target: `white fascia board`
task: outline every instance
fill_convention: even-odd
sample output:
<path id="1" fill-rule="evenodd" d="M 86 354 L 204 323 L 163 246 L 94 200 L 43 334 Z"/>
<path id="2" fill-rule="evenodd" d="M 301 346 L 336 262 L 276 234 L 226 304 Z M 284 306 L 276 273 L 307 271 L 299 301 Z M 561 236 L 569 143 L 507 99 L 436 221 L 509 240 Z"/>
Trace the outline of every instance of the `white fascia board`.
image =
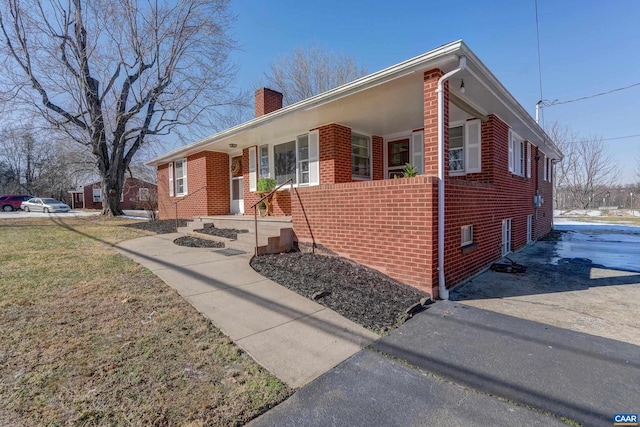
<path id="1" fill-rule="evenodd" d="M 150 166 L 156 166 L 180 157 L 184 157 L 186 153 L 200 151 L 201 147 L 221 141 L 236 135 L 242 132 L 265 124 L 295 112 L 310 110 L 361 91 L 366 90 L 412 73 L 429 68 L 436 68 L 448 63 L 457 64 L 460 50 L 463 45 L 462 39 L 441 46 L 428 52 L 389 67 L 323 93 L 319 94 L 260 117 L 254 119 L 170 152 L 164 155 L 149 160 L 146 164 Z"/>
<path id="2" fill-rule="evenodd" d="M 549 149 L 545 151 L 553 157 L 559 159 L 564 158 L 562 153 L 546 133 L 532 117 L 484 64 L 469 48 L 462 40 L 461 47 L 462 54 L 478 69 L 484 79 L 494 87 L 498 92 L 496 95 L 511 112 L 518 117 L 523 124 L 533 133 L 539 138 L 540 142 Z"/>

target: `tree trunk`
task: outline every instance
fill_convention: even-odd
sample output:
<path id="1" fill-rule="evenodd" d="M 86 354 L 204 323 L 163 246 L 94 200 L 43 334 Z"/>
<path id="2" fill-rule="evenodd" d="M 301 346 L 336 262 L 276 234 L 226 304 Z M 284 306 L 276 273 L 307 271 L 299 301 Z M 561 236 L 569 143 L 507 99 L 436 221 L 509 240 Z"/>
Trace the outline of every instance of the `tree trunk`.
<path id="1" fill-rule="evenodd" d="M 111 174 L 109 174 L 103 178 L 102 189 L 102 207 L 103 205 L 102 215 L 112 217 L 124 215 L 120 203 L 123 187 L 124 169 L 122 170 L 115 171 Z"/>

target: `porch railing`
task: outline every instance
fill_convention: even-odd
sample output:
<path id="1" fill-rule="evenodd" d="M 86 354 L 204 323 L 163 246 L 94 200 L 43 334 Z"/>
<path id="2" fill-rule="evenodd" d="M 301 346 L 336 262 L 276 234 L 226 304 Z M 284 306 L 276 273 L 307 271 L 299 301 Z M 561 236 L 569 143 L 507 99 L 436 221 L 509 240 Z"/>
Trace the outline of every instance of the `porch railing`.
<path id="1" fill-rule="evenodd" d="M 180 198 L 174 202 L 175 212 L 175 222 L 176 228 L 177 230 L 179 224 L 178 211 L 178 203 L 188 199 L 192 196 L 207 188 L 206 184 L 204 186 L 200 188 L 192 193 L 190 193 L 185 196 Z"/>

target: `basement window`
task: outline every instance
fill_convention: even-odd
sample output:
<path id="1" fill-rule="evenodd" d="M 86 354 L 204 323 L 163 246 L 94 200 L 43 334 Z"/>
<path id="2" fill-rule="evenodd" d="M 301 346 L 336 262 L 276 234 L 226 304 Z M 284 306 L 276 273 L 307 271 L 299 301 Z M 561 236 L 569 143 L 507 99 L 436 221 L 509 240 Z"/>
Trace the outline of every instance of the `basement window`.
<path id="1" fill-rule="evenodd" d="M 461 247 L 464 247 L 473 244 L 473 226 L 471 225 L 461 226 Z"/>

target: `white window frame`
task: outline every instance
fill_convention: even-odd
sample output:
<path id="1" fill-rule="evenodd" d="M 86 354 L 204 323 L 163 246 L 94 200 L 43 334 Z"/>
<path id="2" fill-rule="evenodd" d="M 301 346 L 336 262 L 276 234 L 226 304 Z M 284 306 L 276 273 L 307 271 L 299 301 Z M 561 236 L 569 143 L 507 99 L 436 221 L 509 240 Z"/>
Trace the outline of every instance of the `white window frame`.
<path id="1" fill-rule="evenodd" d="M 548 165 L 547 168 L 547 177 L 546 181 L 551 182 L 552 182 L 553 168 L 553 163 L 551 157 L 547 158 Z"/>
<path id="2" fill-rule="evenodd" d="M 248 148 L 248 158 L 249 166 L 248 164 L 249 174 L 249 191 L 256 191 L 257 189 L 257 147 L 253 146 Z"/>
<path id="3" fill-rule="evenodd" d="M 351 147 L 352 173 L 352 180 L 357 181 L 368 180 L 372 180 L 373 176 L 373 167 L 372 160 L 373 162 L 372 149 L 372 140 L 371 136 L 359 132 L 355 132 L 352 130 L 350 147 Z M 368 161 L 369 165 L 369 176 L 359 175 L 353 175 L 353 157 L 367 158 L 363 156 L 357 156 L 353 154 L 353 141 L 354 137 L 365 138 L 367 141 Z"/>
<path id="4" fill-rule="evenodd" d="M 263 144 L 258 147 L 258 165 L 259 177 L 271 177 L 270 164 L 271 164 L 270 159 L 270 152 L 268 144 Z M 263 160 L 266 160 L 266 170 L 263 169 Z"/>
<path id="5" fill-rule="evenodd" d="M 173 169 L 174 165 L 172 161 L 168 164 L 169 184 L 169 194 L 170 198 L 175 196 L 174 179 L 174 173 Z"/>
<path id="6" fill-rule="evenodd" d="M 524 139 L 510 129 L 509 132 L 509 170 L 512 174 L 524 177 L 525 175 L 525 143 Z"/>
<path id="7" fill-rule="evenodd" d="M 93 203 L 98 203 L 102 202 L 102 188 L 93 188 L 92 191 L 92 197 Z"/>
<path id="8" fill-rule="evenodd" d="M 478 118 L 471 120 L 467 120 L 450 123 L 449 128 L 462 127 L 463 129 L 463 169 L 454 171 L 449 169 L 449 176 L 461 176 L 473 173 L 480 173 L 482 170 L 482 135 L 481 122 Z M 472 127 L 477 127 L 477 140 L 472 140 L 470 136 L 474 133 L 470 131 Z"/>
<path id="9" fill-rule="evenodd" d="M 466 225 L 461 227 L 461 247 L 464 247 L 473 244 L 473 225 Z"/>
<path id="10" fill-rule="evenodd" d="M 531 243 L 533 240 L 533 214 L 529 214 L 528 216 L 527 214 L 527 243 Z"/>
<path id="11" fill-rule="evenodd" d="M 149 188 L 145 187 L 140 187 L 138 190 L 138 197 L 139 201 L 149 201 L 150 199 L 150 192 Z"/>
<path id="12" fill-rule="evenodd" d="M 176 197 L 182 197 L 188 194 L 187 169 L 187 160 L 188 159 L 185 158 L 174 161 L 173 171 L 173 175 L 174 193 Z M 178 177 L 177 174 L 178 166 L 177 168 L 177 163 L 182 163 L 182 172 L 183 170 L 182 176 Z M 178 193 L 178 184 L 179 180 L 183 180 L 183 191 Z"/>
<path id="13" fill-rule="evenodd" d="M 525 143 L 526 151 L 526 163 L 527 161 L 526 170 L 526 176 L 527 178 L 531 178 L 531 155 L 532 149 L 533 147 L 531 143 L 527 142 Z"/>
<path id="14" fill-rule="evenodd" d="M 502 219 L 502 236 L 501 253 L 502 258 L 510 253 L 511 253 L 512 245 L 512 219 L 511 218 L 507 219 Z"/>
<path id="15" fill-rule="evenodd" d="M 543 178 L 546 183 L 548 175 L 547 166 L 547 159 L 546 155 L 543 154 L 542 156 L 544 168 L 543 171 Z"/>
<path id="16" fill-rule="evenodd" d="M 289 138 L 283 138 L 283 142 L 274 143 L 270 144 L 268 149 L 270 157 L 269 170 L 270 176 L 276 178 L 275 163 L 275 147 L 287 143 L 295 142 L 295 160 L 294 187 L 303 186 L 312 186 L 319 185 L 320 181 L 319 150 L 319 131 L 316 129 L 303 134 L 299 134 Z M 300 151 L 300 138 L 307 136 L 308 146 L 308 156 L 306 160 L 301 160 Z M 308 183 L 300 183 L 301 167 L 302 162 L 308 162 Z"/>

